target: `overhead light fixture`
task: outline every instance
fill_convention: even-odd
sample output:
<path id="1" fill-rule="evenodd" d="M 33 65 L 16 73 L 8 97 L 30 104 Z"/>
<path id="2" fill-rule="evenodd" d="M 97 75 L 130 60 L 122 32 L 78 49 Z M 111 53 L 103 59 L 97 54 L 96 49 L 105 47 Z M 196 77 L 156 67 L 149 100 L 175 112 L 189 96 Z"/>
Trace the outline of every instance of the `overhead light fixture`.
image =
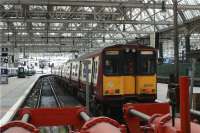
<path id="1" fill-rule="evenodd" d="M 8 35 L 12 35 L 14 33 L 10 32 L 7 32 L 4 34 Z"/>
<path id="2" fill-rule="evenodd" d="M 38 32 L 34 33 L 37 35 L 40 35 L 40 33 Z"/>

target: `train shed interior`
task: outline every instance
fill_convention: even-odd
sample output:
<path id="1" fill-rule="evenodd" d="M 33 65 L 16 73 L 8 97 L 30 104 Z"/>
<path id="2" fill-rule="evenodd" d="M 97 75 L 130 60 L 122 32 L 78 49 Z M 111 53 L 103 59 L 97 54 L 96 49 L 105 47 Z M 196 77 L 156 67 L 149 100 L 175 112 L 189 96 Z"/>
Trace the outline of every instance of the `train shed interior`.
<path id="1" fill-rule="evenodd" d="M 41 125 L 40 132 L 70 132 L 77 131 L 77 133 L 98 133 L 97 129 L 102 132 L 118 133 L 119 128 L 121 133 L 126 133 L 126 130 L 131 133 L 142 133 L 146 131 L 160 133 L 178 132 L 189 133 L 200 133 L 200 0 L 0 0 L 0 49 L 1 63 L 0 67 L 1 71 L 0 76 L 0 132 L 6 132 L 11 127 L 16 124 L 14 120 L 19 120 L 18 117 L 24 122 L 33 125 L 28 128 L 36 132 Z M 107 127 L 102 130 L 101 126 L 93 129 L 93 124 L 101 121 L 101 120 L 112 123 L 116 128 L 105 125 L 101 125 Z M 66 115 L 71 115 L 70 120 L 59 120 L 58 108 Z M 164 119 L 165 116 L 167 120 L 164 122 L 168 130 L 164 131 L 157 121 Z M 41 107 L 47 108 L 47 117 L 35 117 L 44 113 Z M 81 120 L 75 118 L 77 110 L 80 114 Z M 109 118 L 98 120 L 99 116 L 103 115 Z M 56 115 L 54 121 L 50 120 L 52 114 Z M 152 117 L 158 113 L 161 117 Z M 27 125 L 20 126 L 25 130 Z M 55 124 L 57 128 L 49 128 Z M 133 118 L 137 116 L 141 121 Z M 125 127 L 121 124 L 123 120 Z M 153 110 L 158 107 L 160 110 Z M 62 124 L 67 122 L 67 126 Z M 54 108 L 54 111 L 48 108 Z M 90 119 L 92 124 L 86 124 L 90 122 Z M 165 115 L 169 112 L 169 116 Z M 20 112 L 27 112 L 24 114 Z"/>

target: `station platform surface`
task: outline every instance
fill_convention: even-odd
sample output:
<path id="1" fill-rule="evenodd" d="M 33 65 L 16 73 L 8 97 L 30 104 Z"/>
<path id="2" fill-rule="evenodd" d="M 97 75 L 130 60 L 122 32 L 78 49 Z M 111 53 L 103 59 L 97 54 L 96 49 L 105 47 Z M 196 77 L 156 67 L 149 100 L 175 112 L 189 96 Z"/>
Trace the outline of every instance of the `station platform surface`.
<path id="1" fill-rule="evenodd" d="M 21 78 L 13 77 L 9 78 L 8 84 L 0 84 L 0 125 L 3 120 L 3 119 L 7 119 L 6 116 L 7 115 L 12 112 L 16 110 L 17 106 L 16 104 L 19 104 L 24 98 L 34 85 L 37 80 L 41 75 L 35 75 L 33 76 L 26 76 L 26 78 Z"/>
<path id="2" fill-rule="evenodd" d="M 157 100 L 161 102 L 166 102 L 169 100 L 167 98 L 168 84 L 162 83 L 157 83 Z M 193 87 L 193 93 L 200 93 L 200 87 Z"/>

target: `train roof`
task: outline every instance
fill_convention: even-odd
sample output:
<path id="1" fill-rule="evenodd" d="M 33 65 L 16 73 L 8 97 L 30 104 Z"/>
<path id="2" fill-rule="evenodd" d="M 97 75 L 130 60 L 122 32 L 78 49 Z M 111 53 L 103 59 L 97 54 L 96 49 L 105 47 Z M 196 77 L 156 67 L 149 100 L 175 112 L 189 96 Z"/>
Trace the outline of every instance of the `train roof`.
<path id="1" fill-rule="evenodd" d="M 101 48 L 97 49 L 96 51 L 85 54 L 76 59 L 69 60 L 69 62 L 72 61 L 78 61 L 84 59 L 89 58 L 94 55 L 97 55 L 108 49 L 117 48 L 128 48 L 137 49 L 135 50 L 139 49 L 143 49 L 156 50 L 156 49 L 152 47 L 139 44 L 124 44 L 126 45 L 122 44 L 117 44 L 115 45 L 108 46 Z"/>
<path id="2" fill-rule="evenodd" d="M 152 47 L 139 44 L 124 44 L 126 45 L 121 44 L 118 44 L 110 46 L 103 48 L 104 49 L 117 48 L 125 48 L 129 47 L 127 48 L 141 49 L 153 49 L 151 50 L 156 49 Z"/>

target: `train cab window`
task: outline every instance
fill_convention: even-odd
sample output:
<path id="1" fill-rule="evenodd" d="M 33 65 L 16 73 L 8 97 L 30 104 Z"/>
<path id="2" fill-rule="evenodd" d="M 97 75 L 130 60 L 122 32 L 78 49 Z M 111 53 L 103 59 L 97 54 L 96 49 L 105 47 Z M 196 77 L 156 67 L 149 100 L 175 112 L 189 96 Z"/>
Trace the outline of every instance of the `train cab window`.
<path id="1" fill-rule="evenodd" d="M 120 55 L 119 51 L 106 51 L 105 53 L 104 68 L 104 73 L 107 75 L 116 75 L 120 74 L 120 65 L 119 61 L 120 59 Z"/>
<path id="2" fill-rule="evenodd" d="M 19 72 L 24 72 L 24 68 L 19 68 Z"/>
<path id="3" fill-rule="evenodd" d="M 108 58 L 105 62 L 105 71 L 107 74 L 111 74 L 115 72 L 112 71 L 114 70 L 114 66 L 112 62 L 112 60 L 108 60 Z"/>
<path id="4" fill-rule="evenodd" d="M 146 52 L 141 51 L 141 52 L 138 59 L 138 74 L 155 74 L 156 70 L 156 57 L 155 53 L 152 52 L 154 51 L 144 51 Z"/>
<path id="5" fill-rule="evenodd" d="M 136 58 L 135 53 L 135 51 L 129 50 L 130 51 L 126 51 L 128 50 L 124 51 L 123 58 L 123 74 L 127 75 L 131 75 L 135 74 L 136 69 L 135 56 Z"/>
<path id="6" fill-rule="evenodd" d="M 124 74 L 134 74 L 135 68 L 135 64 L 133 60 L 134 59 L 126 59 L 124 66 Z"/>

